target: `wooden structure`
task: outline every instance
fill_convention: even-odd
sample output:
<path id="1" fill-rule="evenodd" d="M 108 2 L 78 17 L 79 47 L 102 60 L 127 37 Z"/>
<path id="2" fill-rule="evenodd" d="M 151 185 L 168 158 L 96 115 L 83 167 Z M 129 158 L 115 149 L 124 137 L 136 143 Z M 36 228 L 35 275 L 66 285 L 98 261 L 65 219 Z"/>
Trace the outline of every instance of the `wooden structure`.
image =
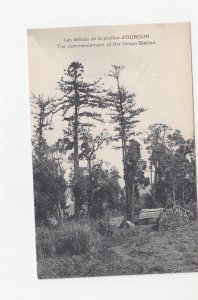
<path id="1" fill-rule="evenodd" d="M 156 224 L 157 222 L 157 226 L 158 230 L 173 230 L 179 227 L 190 224 L 189 223 L 189 219 L 191 212 L 178 205 L 174 203 L 170 203 L 166 208 L 143 209 L 141 209 L 139 216 L 138 221 L 144 221 L 144 224 L 148 224 L 149 219 L 150 220 L 155 221 Z"/>
<path id="2" fill-rule="evenodd" d="M 157 222 L 160 216 L 160 215 L 164 210 L 164 208 L 154 208 L 152 209 L 141 209 L 140 212 L 139 216 L 139 220 L 144 220 L 147 225 L 149 220 L 150 219 L 155 220 Z"/>

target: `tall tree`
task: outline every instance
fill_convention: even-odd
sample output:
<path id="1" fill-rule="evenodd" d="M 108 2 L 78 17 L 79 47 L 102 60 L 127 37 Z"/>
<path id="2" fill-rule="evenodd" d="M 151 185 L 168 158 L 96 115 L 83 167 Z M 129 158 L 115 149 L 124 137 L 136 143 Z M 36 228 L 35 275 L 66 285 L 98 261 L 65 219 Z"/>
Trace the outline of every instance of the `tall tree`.
<path id="1" fill-rule="evenodd" d="M 50 153 L 50 158 L 55 162 L 56 166 L 56 178 L 64 178 L 65 176 L 67 163 L 66 157 L 67 151 L 71 149 L 71 146 L 70 141 L 62 139 L 58 139 L 54 144 L 50 146 L 50 150 L 49 155 Z M 66 179 L 64 189 L 60 181 L 60 187 L 57 188 L 58 206 L 57 205 L 58 214 L 58 218 L 61 223 L 65 221 L 66 215 L 66 200 L 67 200 L 64 194 L 69 186 L 66 182 Z"/>
<path id="2" fill-rule="evenodd" d="M 111 167 L 109 171 L 108 177 L 106 181 L 106 191 L 105 200 L 108 204 L 109 208 L 113 209 L 117 209 L 120 208 L 122 194 L 122 190 L 119 183 L 120 176 L 118 171 L 115 167 Z"/>
<path id="3" fill-rule="evenodd" d="M 115 134 L 113 138 L 114 141 L 121 141 L 121 147 L 116 147 L 122 149 L 122 153 L 124 172 L 125 189 L 126 193 L 127 209 L 127 219 L 132 221 L 132 202 L 130 186 L 129 181 L 129 177 L 127 171 L 126 157 L 127 153 L 127 147 L 132 136 L 136 135 L 134 129 L 139 120 L 135 119 L 138 115 L 146 110 L 145 108 L 135 108 L 136 105 L 135 100 L 136 95 L 134 93 L 130 93 L 125 87 L 121 86 L 120 81 L 120 75 L 125 66 L 113 65 L 108 75 L 116 80 L 116 91 L 108 90 L 106 103 L 110 110 L 110 122 L 115 124 L 114 128 Z"/>
<path id="4" fill-rule="evenodd" d="M 61 154 L 63 150 L 59 141 L 50 147 L 45 139 L 44 132 L 48 130 L 53 130 L 52 125 L 52 118 L 57 108 L 57 100 L 54 98 L 49 98 L 45 99 L 42 95 L 37 96 L 33 94 L 31 99 L 32 113 L 34 117 L 34 121 L 33 158 L 33 166 L 34 188 L 35 199 L 34 203 L 35 207 L 35 212 L 36 224 L 39 224 L 48 220 L 49 216 L 55 215 L 57 211 L 60 211 L 60 203 L 64 203 L 65 196 L 64 195 L 66 188 L 66 182 L 64 178 L 64 169 L 62 165 L 62 159 Z"/>
<path id="5" fill-rule="evenodd" d="M 150 164 L 152 183 L 152 194 L 155 206 L 160 205 L 164 206 L 167 205 L 167 200 L 170 199 L 174 202 L 178 202 L 183 205 L 187 204 L 192 198 L 193 202 L 196 198 L 195 179 L 196 178 L 195 171 L 194 140 L 192 139 L 185 140 L 182 136 L 179 130 L 174 130 L 165 124 L 154 124 L 149 126 L 148 134 L 144 141 L 147 145 L 147 149 L 150 155 L 149 160 L 150 160 Z"/>
<path id="6" fill-rule="evenodd" d="M 143 160 L 141 158 L 140 144 L 136 140 L 132 139 L 127 147 L 126 160 L 126 165 L 128 177 L 128 182 L 130 190 L 131 197 L 132 199 L 131 204 L 132 216 L 134 213 L 134 208 L 135 196 L 139 196 L 139 187 L 144 187 L 148 186 L 150 182 L 149 178 L 145 178 L 144 174 L 146 167 L 146 162 Z"/>
<path id="7" fill-rule="evenodd" d="M 74 151 L 74 184 L 77 184 L 78 180 L 79 168 L 79 130 L 83 127 L 89 127 L 94 126 L 93 120 L 102 121 L 100 113 L 92 110 L 95 108 L 102 107 L 101 92 L 98 86 L 98 82 L 88 83 L 83 80 L 84 66 L 79 62 L 72 62 L 67 69 L 63 70 L 66 77 L 65 79 L 63 76 L 58 84 L 58 89 L 60 89 L 63 94 L 63 96 L 60 102 L 59 109 L 61 109 L 63 113 L 64 120 L 68 122 L 69 126 L 72 128 Z M 79 205 L 78 196 L 75 196 L 75 215 L 77 219 L 79 217 L 80 209 Z M 87 123 L 87 118 L 91 119 L 93 123 Z"/>
<path id="8" fill-rule="evenodd" d="M 152 198 L 154 205 L 156 205 L 157 197 L 157 184 L 159 181 L 160 159 L 165 152 L 166 150 L 166 146 L 168 143 L 168 137 L 170 133 L 171 128 L 167 125 L 165 124 L 157 123 L 149 126 L 146 138 L 144 138 L 144 143 L 147 144 L 146 150 L 147 149 L 150 155 L 149 159 L 150 161 L 150 174 L 151 188 L 151 192 Z"/>
<path id="9" fill-rule="evenodd" d="M 33 142 L 34 150 L 34 154 L 35 154 L 41 157 L 47 154 L 47 145 L 46 141 L 44 137 L 44 132 L 47 130 L 51 130 L 53 129 L 52 124 L 52 118 L 54 113 L 55 115 L 57 104 L 57 99 L 48 97 L 46 100 L 43 95 L 38 95 L 32 94 L 31 101 L 32 113 L 34 120 L 34 126 L 33 124 L 34 132 L 34 138 Z"/>
<path id="10" fill-rule="evenodd" d="M 116 168 L 112 167 L 109 169 L 103 167 L 103 163 L 101 160 L 101 162 L 97 164 L 93 164 L 92 173 L 92 200 L 90 204 L 89 211 L 89 215 L 94 218 L 96 218 L 101 217 L 104 212 L 104 204 L 107 204 L 109 208 L 114 209 L 118 207 L 120 201 L 121 193 L 121 189 L 119 183 L 119 179 L 120 177 L 118 172 Z"/>
<path id="11" fill-rule="evenodd" d="M 46 223 L 49 217 L 53 216 L 57 216 L 57 212 L 60 212 L 60 206 L 62 202 L 63 204 L 65 199 L 66 183 L 63 175 L 58 172 L 58 167 L 56 161 L 52 159 L 46 157 L 41 159 L 38 157 L 33 157 L 33 168 L 34 196 L 35 216 L 36 220 L 36 224 L 39 224 L 43 222 Z M 61 222 L 62 220 L 60 213 L 58 217 Z"/>
<path id="12" fill-rule="evenodd" d="M 74 195 L 78 194 L 81 204 L 85 204 L 87 207 L 87 212 L 90 218 L 95 218 L 93 219 L 100 218 L 104 213 L 104 203 L 107 204 L 111 208 L 115 209 L 120 203 L 121 193 L 121 189 L 119 183 L 119 176 L 118 172 L 115 167 L 110 168 L 110 170 L 106 167 L 103 161 L 101 161 L 92 163 L 92 169 L 91 173 L 92 181 L 90 181 L 90 177 L 86 169 L 80 168 L 78 185 L 73 186 L 73 191 Z"/>
<path id="13" fill-rule="evenodd" d="M 91 208 L 93 204 L 93 201 L 95 189 L 94 180 L 93 181 L 94 175 L 93 168 L 93 163 L 96 158 L 96 152 L 101 149 L 104 144 L 108 144 L 109 143 L 111 139 L 109 135 L 105 129 L 104 131 L 94 137 L 91 132 L 91 131 L 87 129 L 83 129 L 80 134 L 80 139 L 82 140 L 81 147 L 81 152 L 79 156 L 80 159 L 85 159 L 87 162 L 88 171 L 89 175 L 89 185 L 88 206 L 88 214 L 91 215 Z"/>

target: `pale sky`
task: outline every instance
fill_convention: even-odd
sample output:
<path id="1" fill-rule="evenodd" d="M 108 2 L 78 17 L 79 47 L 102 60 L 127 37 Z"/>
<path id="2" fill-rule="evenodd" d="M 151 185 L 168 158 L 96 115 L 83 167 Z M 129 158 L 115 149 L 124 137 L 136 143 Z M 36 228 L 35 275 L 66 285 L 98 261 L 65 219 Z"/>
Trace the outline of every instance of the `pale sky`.
<path id="1" fill-rule="evenodd" d="M 102 77 L 106 87 L 114 88 L 115 86 L 113 79 L 105 77 L 112 64 L 118 64 L 125 65 L 125 69 L 120 76 L 121 84 L 125 86 L 130 91 L 136 93 L 136 107 L 145 107 L 149 110 L 143 113 L 139 116 L 140 122 L 137 127 L 137 130 L 146 130 L 150 124 L 157 123 L 166 123 L 174 129 L 179 129 L 185 138 L 191 138 L 194 130 L 193 117 L 192 83 L 191 64 L 190 29 L 189 23 L 177 23 L 176 24 L 144 25 L 66 28 L 52 29 L 38 29 L 28 30 L 29 80 L 30 92 L 44 94 L 45 97 L 52 96 L 61 96 L 60 91 L 56 90 L 57 84 L 63 74 L 63 69 L 67 69 L 70 63 L 74 61 L 80 61 L 84 66 L 84 80 L 92 82 Z M 111 145 L 97 153 L 97 158 L 102 159 L 117 167 L 122 175 L 122 169 L 121 152 L 113 150 Z M 58 114 L 54 119 L 54 131 L 50 131 L 46 136 L 49 143 L 52 143 L 60 137 L 62 137 L 62 130 L 65 125 Z M 107 123 L 103 125 L 99 125 L 94 129 L 94 133 L 99 133 L 103 128 L 107 128 L 108 132 L 112 134 L 112 126 Z M 104 43 L 105 47 L 88 47 L 70 48 L 74 45 L 85 44 Z M 110 39 L 113 37 L 120 37 L 115 41 L 121 45 L 113 46 L 114 40 L 104 40 L 106 37 Z M 74 41 L 74 38 L 89 39 L 89 41 L 84 42 Z M 145 45 L 138 45 L 139 41 L 150 43 Z M 137 43 L 137 45 L 123 45 L 123 43 Z M 57 45 L 61 45 L 66 48 L 58 48 Z M 63 40 L 72 39 L 71 43 Z M 111 41 L 111 46 L 105 45 Z M 92 36 L 97 40 L 91 41 Z M 98 41 L 98 36 L 103 39 Z"/>

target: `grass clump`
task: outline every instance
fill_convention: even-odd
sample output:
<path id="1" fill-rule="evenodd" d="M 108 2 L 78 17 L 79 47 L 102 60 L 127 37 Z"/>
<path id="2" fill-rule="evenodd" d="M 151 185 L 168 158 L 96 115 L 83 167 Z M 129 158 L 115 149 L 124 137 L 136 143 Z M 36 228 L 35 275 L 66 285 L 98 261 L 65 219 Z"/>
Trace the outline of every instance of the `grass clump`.
<path id="1" fill-rule="evenodd" d="M 51 256 L 56 254 L 61 255 L 67 254 L 68 255 L 78 255 L 86 253 L 90 248 L 91 235 L 91 231 L 88 225 L 83 225 L 73 222 L 69 222 L 57 228 L 51 229 L 53 228 L 37 228 L 37 255 L 46 257 Z"/>
<path id="2" fill-rule="evenodd" d="M 59 255 L 66 254 L 73 255 L 77 255 L 86 253 L 90 248 L 90 237 L 91 237 L 90 233 L 90 229 L 87 225 L 87 228 L 79 224 L 74 224 L 72 223 L 71 225 L 63 226 L 61 230 L 58 231 L 58 233 L 55 238 L 55 243 L 56 253 Z"/>
<path id="3" fill-rule="evenodd" d="M 51 235 L 48 228 L 46 227 L 39 227 L 37 228 L 36 229 L 36 245 L 37 257 L 44 257 L 44 258 L 52 256 L 55 250 L 54 244 L 51 239 Z"/>

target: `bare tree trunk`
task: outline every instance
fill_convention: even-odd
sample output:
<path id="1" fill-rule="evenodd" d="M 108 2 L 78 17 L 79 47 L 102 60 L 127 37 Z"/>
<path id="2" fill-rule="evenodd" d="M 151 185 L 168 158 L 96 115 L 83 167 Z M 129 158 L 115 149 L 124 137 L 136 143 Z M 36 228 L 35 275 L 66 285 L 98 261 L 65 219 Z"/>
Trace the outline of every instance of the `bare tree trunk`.
<path id="1" fill-rule="evenodd" d="M 157 199 L 156 195 L 156 191 L 157 177 L 157 165 L 155 161 L 154 166 L 154 176 L 153 191 L 153 198 L 154 206 L 156 206 Z"/>
<path id="2" fill-rule="evenodd" d="M 151 166 L 150 177 L 151 191 L 152 205 L 154 208 L 155 206 L 155 201 L 154 192 L 153 177 L 153 165 L 151 161 Z"/>
<path id="3" fill-rule="evenodd" d="M 126 192 L 127 208 L 127 219 L 128 221 L 132 221 L 132 196 L 129 186 L 128 181 L 127 183 L 126 188 Z"/>
<path id="4" fill-rule="evenodd" d="M 92 183 L 92 171 L 91 158 L 90 158 L 87 160 L 88 164 L 89 179 L 90 185 L 90 189 L 88 203 L 87 213 L 90 218 L 91 216 L 91 208 L 93 196 Z"/>
<path id="5" fill-rule="evenodd" d="M 132 223 L 134 220 L 134 194 L 135 184 L 133 179 L 132 178 L 132 182 L 131 193 L 132 193 L 131 198 L 132 199 L 131 203 L 132 209 L 131 207 L 132 213 Z"/>
<path id="6" fill-rule="evenodd" d="M 129 179 L 128 177 L 127 168 L 126 163 L 127 165 L 126 158 L 126 153 L 127 151 L 126 146 L 126 142 L 125 137 L 123 137 L 122 142 L 122 148 L 123 158 L 124 172 L 125 190 L 126 195 L 127 213 L 127 219 L 128 221 L 132 221 L 132 195 L 130 189 Z"/>
<path id="7" fill-rule="evenodd" d="M 184 182 L 183 180 L 182 187 L 182 202 L 184 205 L 185 201 L 185 193 Z"/>
<path id="8" fill-rule="evenodd" d="M 173 195 L 173 201 L 175 204 L 176 199 L 175 198 L 175 191 L 173 189 L 172 193 Z"/>
<path id="9" fill-rule="evenodd" d="M 126 195 L 127 213 L 127 220 L 132 221 L 132 195 L 131 193 L 129 181 L 127 169 L 127 163 L 126 158 L 127 154 L 126 135 L 124 121 L 123 122 L 122 120 L 122 126 L 121 124 L 122 130 L 122 148 L 123 160 L 124 172 L 125 190 Z M 120 106 L 122 117 L 123 120 L 124 120 L 123 111 L 122 101 L 122 97 L 119 80 L 119 75 L 117 74 L 116 78 L 117 84 L 117 88 L 119 95 Z"/>
<path id="10" fill-rule="evenodd" d="M 66 208 L 64 206 L 63 211 L 63 221 L 65 224 L 66 220 Z"/>
<path id="11" fill-rule="evenodd" d="M 61 206 L 60 201 L 58 203 L 58 218 L 60 223 L 62 224 L 63 222 L 63 218 Z"/>
<path id="12" fill-rule="evenodd" d="M 89 176 L 91 179 L 92 167 L 91 162 L 91 158 L 90 158 L 86 161 L 88 162 L 88 166 Z"/>
<path id="13" fill-rule="evenodd" d="M 75 111 L 74 130 L 74 185 L 77 184 L 79 173 L 79 162 L 78 143 L 78 99 L 78 94 L 77 90 L 76 83 L 77 78 L 75 78 L 75 87 L 74 85 L 75 91 Z M 79 218 L 80 214 L 80 210 L 79 199 L 78 195 L 75 195 L 74 212 L 76 220 L 77 219 Z"/>

